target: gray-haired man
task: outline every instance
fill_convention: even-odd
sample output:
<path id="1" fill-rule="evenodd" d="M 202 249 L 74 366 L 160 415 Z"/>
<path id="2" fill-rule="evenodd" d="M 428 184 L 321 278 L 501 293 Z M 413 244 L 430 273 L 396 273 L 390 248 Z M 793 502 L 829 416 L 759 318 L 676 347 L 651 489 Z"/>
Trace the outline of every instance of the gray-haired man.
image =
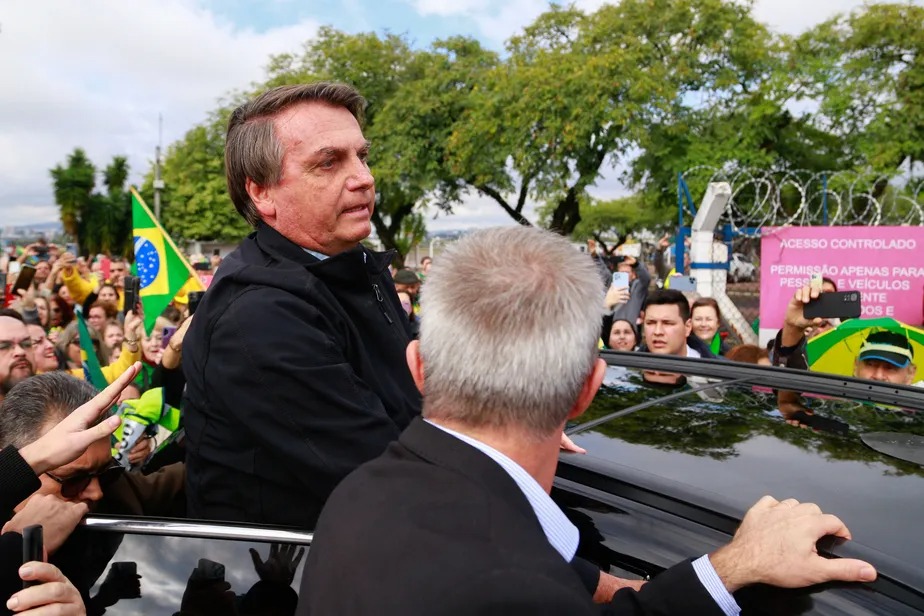
<path id="1" fill-rule="evenodd" d="M 595 607 L 570 563 L 577 549 L 578 532 L 549 497 L 565 422 L 586 410 L 603 379 L 606 367 L 596 350 L 603 295 L 593 263 L 572 248 L 567 239 L 522 227 L 480 232 L 457 242 L 442 255 L 422 297 L 424 317 L 419 341 L 411 344 L 406 357 L 412 376 L 424 395 L 423 413 L 380 458 L 363 466 L 337 486 L 321 516 L 306 566 L 300 614 L 401 614 L 405 616 L 452 614 L 595 614 L 606 608 L 618 614 L 737 614 L 738 607 L 729 592 L 756 582 L 796 588 L 830 580 L 872 580 L 876 570 L 862 561 L 823 559 L 813 551 L 816 540 L 826 534 L 850 537 L 843 523 L 812 505 L 763 497 L 747 514 L 733 541 L 712 554 L 675 566 L 641 588 L 618 590 L 607 608 Z"/>

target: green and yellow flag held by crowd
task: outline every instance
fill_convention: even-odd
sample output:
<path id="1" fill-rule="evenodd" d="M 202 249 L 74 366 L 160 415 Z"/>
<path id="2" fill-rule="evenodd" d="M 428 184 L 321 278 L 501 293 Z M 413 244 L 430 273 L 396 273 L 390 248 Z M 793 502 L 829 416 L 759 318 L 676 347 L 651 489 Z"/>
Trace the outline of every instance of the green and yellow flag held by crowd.
<path id="1" fill-rule="evenodd" d="M 204 288 L 194 271 L 166 232 L 155 218 L 134 187 L 131 192 L 132 198 L 133 240 L 135 260 L 134 269 L 140 280 L 140 296 L 144 313 L 145 330 L 150 333 L 157 318 L 174 298 L 179 290 L 188 282 L 187 291 L 203 291 Z"/>

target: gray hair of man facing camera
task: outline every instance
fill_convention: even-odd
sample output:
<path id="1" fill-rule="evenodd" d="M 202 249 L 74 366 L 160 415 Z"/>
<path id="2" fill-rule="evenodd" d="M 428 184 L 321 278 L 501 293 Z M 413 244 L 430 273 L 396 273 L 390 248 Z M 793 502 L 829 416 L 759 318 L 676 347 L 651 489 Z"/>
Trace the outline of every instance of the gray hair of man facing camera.
<path id="1" fill-rule="evenodd" d="M 533 228 L 513 227 L 479 231 L 457 241 L 441 254 L 422 290 L 421 308 L 420 353 L 424 368 L 424 418 L 451 420 L 473 427 L 513 428 L 542 439 L 561 428 L 598 356 L 597 348 L 604 296 L 594 262 L 560 236 Z"/>

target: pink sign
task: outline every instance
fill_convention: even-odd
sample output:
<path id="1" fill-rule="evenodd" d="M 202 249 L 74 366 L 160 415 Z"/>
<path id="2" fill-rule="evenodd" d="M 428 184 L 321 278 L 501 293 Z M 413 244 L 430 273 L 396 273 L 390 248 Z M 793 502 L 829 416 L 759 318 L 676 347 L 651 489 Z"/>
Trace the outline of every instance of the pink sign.
<path id="1" fill-rule="evenodd" d="M 924 297 L 924 227 L 836 227 L 788 227 L 764 229 L 761 244 L 760 322 L 762 342 L 770 329 L 774 332 L 782 327 L 787 305 L 797 288 L 808 284 L 812 274 L 819 273 L 835 282 L 839 291 L 857 290 L 862 293 L 862 318 L 892 317 L 907 324 L 918 325 L 922 324 L 922 301 Z"/>
<path id="2" fill-rule="evenodd" d="M 198 272 L 198 277 L 203 286 L 208 289 L 210 285 L 213 278 L 213 274 L 209 273 Z"/>

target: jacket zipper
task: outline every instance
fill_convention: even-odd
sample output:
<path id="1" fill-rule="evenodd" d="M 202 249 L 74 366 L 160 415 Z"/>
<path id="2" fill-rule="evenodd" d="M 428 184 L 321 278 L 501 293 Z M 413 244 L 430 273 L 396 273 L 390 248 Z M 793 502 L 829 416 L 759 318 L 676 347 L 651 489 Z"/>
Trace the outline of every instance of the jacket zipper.
<path id="1" fill-rule="evenodd" d="M 389 324 L 393 324 L 393 320 L 389 315 L 385 306 L 384 297 L 379 287 L 375 282 L 372 285 L 374 291 L 382 313 Z"/>

